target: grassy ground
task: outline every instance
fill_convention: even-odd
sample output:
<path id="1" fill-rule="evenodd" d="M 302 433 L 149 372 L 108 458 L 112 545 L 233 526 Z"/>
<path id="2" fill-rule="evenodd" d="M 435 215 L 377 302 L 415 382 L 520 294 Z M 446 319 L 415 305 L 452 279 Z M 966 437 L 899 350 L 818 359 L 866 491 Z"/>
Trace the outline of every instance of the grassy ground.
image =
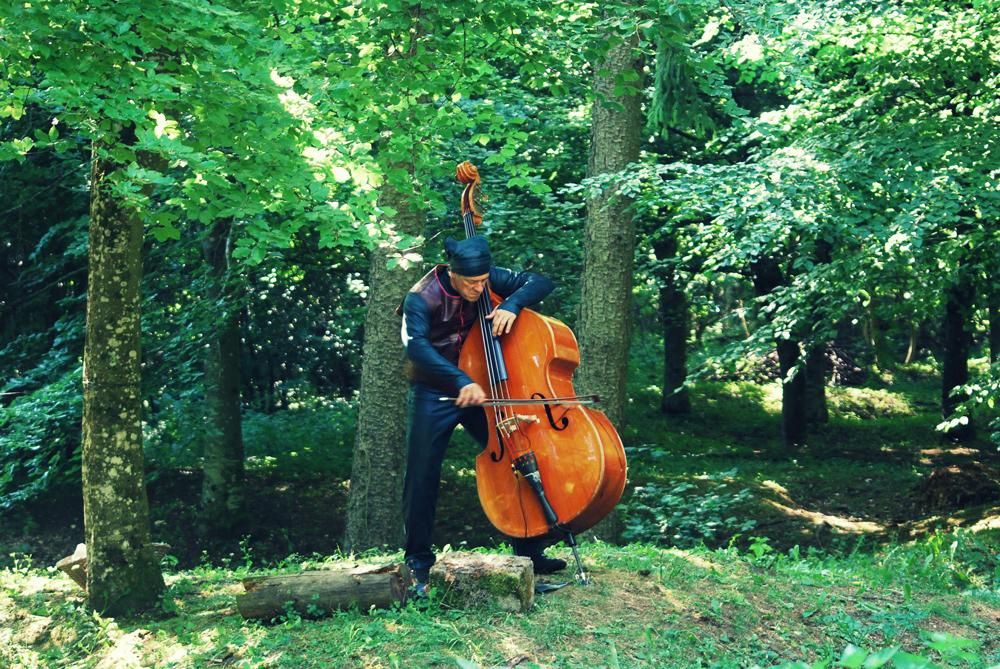
<path id="1" fill-rule="evenodd" d="M 634 392 L 625 438 L 635 490 L 626 497 L 623 515 L 628 547 L 586 542 L 583 553 L 596 583 L 588 589 L 573 587 L 540 597 L 530 614 L 449 610 L 437 604 L 368 613 L 347 612 L 314 622 L 293 615 L 267 625 L 243 621 L 233 608 L 240 578 L 249 573 L 286 572 L 342 559 L 336 552 L 347 472 L 328 465 L 324 479 L 284 476 L 282 470 L 260 469 L 253 476 L 258 525 L 227 548 L 196 546 L 182 532 L 197 494 L 197 478 L 184 470 L 162 476 L 153 486 L 154 534 L 179 548 L 167 567 L 168 592 L 155 615 L 114 621 L 87 612 L 77 588 L 48 567 L 56 553 L 42 549 L 59 537 L 62 555 L 72 550 L 69 525 L 47 536 L 39 515 L 18 533 L 9 520 L 0 542 L 10 554 L 0 574 L 0 666 L 313 667 L 551 666 L 556 667 L 730 667 L 815 666 L 922 667 L 922 657 L 942 666 L 987 667 L 1000 664 L 1000 498 L 989 485 L 998 467 L 995 450 L 983 441 L 958 446 L 937 436 L 933 382 L 899 376 L 890 384 L 831 390 L 831 423 L 812 432 L 808 445 L 793 455 L 780 451 L 777 386 L 745 383 L 704 383 L 695 391 L 692 416 L 667 420 L 658 414 L 656 389 Z M 495 547 L 499 541 L 479 511 L 471 468 L 473 446 L 460 435 L 446 465 L 438 538 L 441 544 Z M 376 563 L 398 559 L 398 554 L 366 557 Z"/>
<path id="2" fill-rule="evenodd" d="M 858 553 L 838 557 L 776 553 L 760 542 L 750 551 L 693 549 L 689 551 L 634 545 L 622 548 L 599 544 L 584 545 L 595 585 L 569 588 L 539 598 L 534 609 L 526 616 L 493 610 L 446 610 L 436 603 L 368 613 L 344 612 L 322 620 L 304 620 L 294 615 L 267 625 L 243 620 L 233 608 L 238 579 L 248 571 L 206 568 L 171 573 L 163 608 L 156 616 L 114 621 L 87 613 L 75 588 L 52 573 L 23 568 L 0 573 L 1 662 L 20 667 L 70 666 L 243 667 L 455 667 L 467 666 L 572 667 L 769 667 L 795 661 L 812 663 L 841 658 L 852 646 L 874 652 L 900 647 L 900 652 L 933 660 L 939 666 L 985 667 L 1000 663 L 1000 596 L 996 591 L 955 578 L 955 573 L 976 571 L 968 559 L 987 547 L 972 536 L 939 536 L 936 541 L 889 549 L 876 555 Z M 304 566 L 298 562 L 280 567 L 286 574 Z M 960 542 L 957 556 L 950 548 L 953 541 Z"/>

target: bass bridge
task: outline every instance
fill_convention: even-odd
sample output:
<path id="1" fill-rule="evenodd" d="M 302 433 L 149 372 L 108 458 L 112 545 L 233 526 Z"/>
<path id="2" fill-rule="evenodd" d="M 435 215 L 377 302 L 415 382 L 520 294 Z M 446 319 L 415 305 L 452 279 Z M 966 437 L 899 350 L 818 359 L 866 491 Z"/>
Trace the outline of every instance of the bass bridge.
<path id="1" fill-rule="evenodd" d="M 539 423 L 539 419 L 535 416 L 520 414 L 515 414 L 511 416 L 497 421 L 496 426 L 498 431 L 505 437 L 509 437 L 520 428 L 521 424 Z"/>

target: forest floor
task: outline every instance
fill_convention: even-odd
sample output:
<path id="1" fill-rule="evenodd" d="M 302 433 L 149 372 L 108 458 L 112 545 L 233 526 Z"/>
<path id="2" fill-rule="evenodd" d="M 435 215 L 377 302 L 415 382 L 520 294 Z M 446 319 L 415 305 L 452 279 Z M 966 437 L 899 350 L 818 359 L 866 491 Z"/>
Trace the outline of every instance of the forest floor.
<path id="1" fill-rule="evenodd" d="M 807 445 L 792 454 L 780 451 L 777 386 L 738 382 L 703 383 L 695 390 L 692 415 L 668 420 L 658 413 L 656 389 L 634 393 L 625 439 L 635 491 L 627 498 L 625 548 L 593 541 L 584 545 L 585 562 L 596 578 L 592 589 L 569 588 L 539 598 L 530 615 L 448 610 L 435 603 L 364 615 L 350 611 L 319 622 L 287 617 L 270 625 L 244 622 L 232 608 L 240 578 L 249 573 L 293 571 L 307 565 L 348 559 L 339 553 L 349 462 L 327 456 L 323 476 L 291 475 L 283 468 L 255 468 L 250 471 L 252 522 L 230 539 L 201 540 L 195 516 L 200 481 L 195 469 L 162 470 L 149 486 L 154 539 L 173 546 L 165 565 L 169 588 L 158 615 L 117 621 L 88 614 L 74 585 L 48 567 L 83 540 L 81 510 L 66 500 L 0 521 L 0 666 L 172 666 L 393 667 L 456 666 L 609 666 L 727 667 L 774 666 L 785 660 L 820 661 L 852 654 L 850 644 L 890 654 L 897 646 L 896 667 L 907 657 L 933 657 L 940 666 L 992 666 L 1000 663 L 1000 457 L 986 440 L 959 445 L 938 436 L 933 386 L 917 378 L 899 377 L 880 387 L 831 389 L 831 422 L 813 431 Z M 479 509 L 474 482 L 474 450 L 468 437 L 458 434 L 446 465 L 437 535 L 440 545 L 497 549 L 502 543 Z M 391 554 L 362 557 L 382 563 L 400 557 Z M 567 558 L 565 547 L 550 550 Z"/>

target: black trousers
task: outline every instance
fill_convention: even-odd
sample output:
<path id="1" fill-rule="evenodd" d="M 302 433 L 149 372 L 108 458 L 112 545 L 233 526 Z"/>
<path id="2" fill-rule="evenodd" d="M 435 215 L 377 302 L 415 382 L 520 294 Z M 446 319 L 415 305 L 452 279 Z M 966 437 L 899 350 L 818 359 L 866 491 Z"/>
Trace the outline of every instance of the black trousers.
<path id="1" fill-rule="evenodd" d="M 461 424 L 482 447 L 486 446 L 488 438 L 488 424 L 483 407 L 458 407 L 451 402 L 444 402 L 437 399 L 446 393 L 416 382 L 410 388 L 407 439 L 408 456 L 403 495 L 405 540 L 405 561 L 409 568 L 418 574 L 425 573 L 436 561 L 431 543 L 440 484 L 442 464 L 449 441 L 457 425 Z M 529 556 L 538 554 L 552 541 L 544 539 L 511 539 L 516 554 Z"/>

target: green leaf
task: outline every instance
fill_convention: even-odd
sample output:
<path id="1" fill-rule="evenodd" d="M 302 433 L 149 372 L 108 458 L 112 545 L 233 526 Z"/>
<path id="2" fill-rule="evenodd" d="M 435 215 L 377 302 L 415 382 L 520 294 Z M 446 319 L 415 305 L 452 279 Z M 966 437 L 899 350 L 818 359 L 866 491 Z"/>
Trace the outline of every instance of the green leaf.
<path id="1" fill-rule="evenodd" d="M 161 224 L 151 229 L 151 234 L 157 242 L 163 242 L 169 240 L 178 240 L 181 238 L 180 231 L 175 226 L 168 224 Z"/>
<path id="2" fill-rule="evenodd" d="M 959 648 L 979 647 L 980 643 L 979 641 L 956 636 L 946 632 L 934 631 L 924 633 L 925 639 L 925 643 L 930 647 L 939 651 L 947 651 Z"/>
<path id="3" fill-rule="evenodd" d="M 899 652 L 894 655 L 892 662 L 895 669 L 927 669 L 931 664 L 930 660 L 924 657 L 904 652 Z"/>
<path id="4" fill-rule="evenodd" d="M 890 647 L 874 653 L 867 658 L 863 665 L 863 669 L 876 669 L 886 664 L 898 651 L 900 647 Z"/>
<path id="5" fill-rule="evenodd" d="M 852 644 L 847 644 L 849 645 L 845 648 L 839 661 L 840 665 L 849 669 L 859 669 L 863 664 L 865 660 L 869 655 L 868 651 L 856 646 Z"/>

